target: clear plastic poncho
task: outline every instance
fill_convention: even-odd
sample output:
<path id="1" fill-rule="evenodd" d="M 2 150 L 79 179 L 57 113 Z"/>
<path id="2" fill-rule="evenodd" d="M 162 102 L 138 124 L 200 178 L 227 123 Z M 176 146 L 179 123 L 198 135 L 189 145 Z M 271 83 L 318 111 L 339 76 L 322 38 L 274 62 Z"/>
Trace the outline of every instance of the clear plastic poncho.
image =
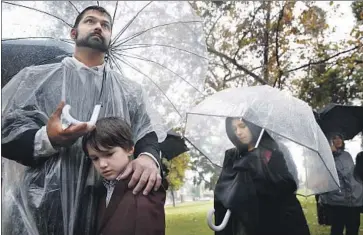
<path id="1" fill-rule="evenodd" d="M 25 68 L 14 77 L 2 90 L 3 103 L 2 118 L 2 143 L 8 143 L 14 140 L 27 131 L 39 129 L 46 124 L 49 117 L 55 110 L 61 99 L 65 96 L 65 102 L 72 107 L 70 112 L 73 117 L 81 121 L 88 121 L 91 117 L 94 106 L 100 102 L 103 106 L 99 117 L 114 116 L 123 117 L 132 127 L 135 142 L 149 132 L 156 131 L 160 141 L 166 136 L 157 120 L 157 116 L 148 110 L 149 106 L 140 84 L 133 81 L 126 79 L 106 66 L 106 77 L 103 87 L 103 96 L 99 96 L 102 84 L 102 77 L 103 69 L 85 68 L 71 58 L 65 58 L 61 63 Z M 92 234 L 91 228 L 94 224 L 92 215 L 95 208 L 93 194 L 86 189 L 94 184 L 97 178 L 90 161 L 85 156 L 81 147 L 81 139 L 80 139 L 70 147 L 60 149 L 58 153 L 48 157 L 38 157 L 41 163 L 38 167 L 28 168 L 3 158 L 9 164 L 5 164 L 6 172 L 3 179 L 2 218 L 2 234 L 29 234 L 33 235 L 42 234 Z"/>

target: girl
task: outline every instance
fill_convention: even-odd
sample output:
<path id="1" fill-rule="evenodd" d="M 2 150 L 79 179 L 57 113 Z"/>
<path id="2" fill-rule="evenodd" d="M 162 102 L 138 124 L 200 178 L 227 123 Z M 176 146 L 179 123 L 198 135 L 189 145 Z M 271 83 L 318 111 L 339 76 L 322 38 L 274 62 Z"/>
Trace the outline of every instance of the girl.
<path id="1" fill-rule="evenodd" d="M 224 162 L 221 174 L 215 189 L 215 208 L 216 224 L 220 224 L 224 217 L 227 208 L 232 211 L 232 215 L 225 229 L 215 234 L 220 235 L 299 235 L 309 235 L 310 233 L 305 217 L 300 204 L 295 194 L 297 187 L 295 181 L 296 175 L 291 174 L 287 167 L 285 159 L 276 142 L 264 131 L 260 142 L 257 148 L 255 147 L 261 133 L 262 129 L 254 124 L 238 118 L 226 118 L 226 131 L 229 138 L 236 148 L 226 150 Z"/>

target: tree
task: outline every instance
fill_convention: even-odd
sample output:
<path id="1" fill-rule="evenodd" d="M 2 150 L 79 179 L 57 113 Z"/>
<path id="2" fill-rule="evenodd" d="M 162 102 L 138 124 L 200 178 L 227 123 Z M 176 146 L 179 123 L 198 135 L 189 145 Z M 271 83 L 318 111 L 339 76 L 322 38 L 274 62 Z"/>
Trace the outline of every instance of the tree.
<path id="1" fill-rule="evenodd" d="M 191 159 L 190 169 L 196 174 L 193 178 L 193 184 L 196 185 L 200 185 L 203 181 L 205 184 L 205 188 L 206 188 L 213 191 L 217 182 L 221 169 L 220 167 L 213 164 L 204 156 L 195 149 L 191 149 L 190 151 Z"/>
<path id="2" fill-rule="evenodd" d="M 175 197 L 174 192 L 178 190 L 183 186 L 185 178 L 185 171 L 189 169 L 190 157 L 188 153 L 184 153 L 168 161 L 163 158 L 163 163 L 167 168 L 168 173 L 166 177 L 169 183 L 169 188 L 171 192 L 173 201 L 173 205 L 175 208 Z"/>
<path id="3" fill-rule="evenodd" d="M 194 185 L 193 189 L 192 187 L 193 200 L 194 202 L 196 198 L 200 198 L 201 196 L 201 190 L 199 186 Z"/>
<path id="4" fill-rule="evenodd" d="M 323 62 L 329 62 L 336 57 L 357 51 L 359 48 L 334 47 L 334 53 L 328 53 L 328 57 L 315 60 L 310 60 L 316 42 L 315 38 L 320 38 L 335 30 L 326 23 L 326 11 L 311 1 L 304 2 L 288 1 L 262 1 L 258 2 L 248 1 L 233 1 L 223 2 L 219 1 L 205 2 L 196 1 L 190 3 L 205 20 L 206 41 L 211 59 L 210 68 L 208 76 L 208 92 L 212 93 L 231 86 L 265 84 L 277 87 L 282 89 L 286 87 L 291 89 L 295 88 L 292 83 L 293 78 L 297 78 L 299 73 L 307 74 L 306 68 L 311 64 L 319 64 Z M 331 9 L 339 8 L 337 4 L 330 4 Z"/>
<path id="5" fill-rule="evenodd" d="M 357 24 L 361 23 L 363 20 L 363 2 L 361 1 L 354 1 L 351 6 L 352 8 L 353 13 L 355 18 L 357 22 Z"/>
<path id="6" fill-rule="evenodd" d="M 356 25 L 351 32 L 352 39 L 340 42 L 341 46 L 350 48 L 342 56 L 341 52 L 336 52 L 339 45 L 335 44 L 331 45 L 324 44 L 322 36 L 320 39 L 316 38 L 312 58 L 322 59 L 322 63 L 308 63 L 307 72 L 306 76 L 296 81 L 297 87 L 297 93 L 298 97 L 306 101 L 313 107 L 318 109 L 323 107 L 329 103 L 350 104 L 354 101 L 363 100 L 363 52 L 362 48 L 363 30 L 360 24 L 361 16 L 360 12 L 362 12 L 363 6 L 362 2 L 355 2 L 351 5 L 353 14 L 356 18 Z M 329 60 L 333 54 L 334 58 Z"/>

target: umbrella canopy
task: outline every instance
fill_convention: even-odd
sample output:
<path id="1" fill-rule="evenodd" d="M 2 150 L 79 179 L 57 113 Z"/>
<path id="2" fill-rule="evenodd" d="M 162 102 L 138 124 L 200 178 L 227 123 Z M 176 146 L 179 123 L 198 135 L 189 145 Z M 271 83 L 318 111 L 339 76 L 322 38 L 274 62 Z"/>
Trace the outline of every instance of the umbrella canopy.
<path id="1" fill-rule="evenodd" d="M 264 129 L 279 145 L 287 163 L 294 162 L 288 166 L 292 174 L 297 171 L 297 184 L 299 188 L 298 193 L 304 195 L 310 195 L 334 190 L 338 188 L 339 182 L 331 150 L 327 140 L 320 128 L 316 123 L 312 109 L 304 102 L 284 92 L 269 86 L 253 86 L 255 87 L 233 88 L 224 90 L 213 95 L 207 98 L 192 109 L 187 114 L 187 120 L 185 134 L 186 138 L 214 163 L 220 166 L 223 162 L 225 150 L 229 149 L 234 147 L 227 135 L 225 127 L 226 117 L 233 117 L 241 118 L 255 125 Z"/>
<path id="2" fill-rule="evenodd" d="M 356 106 L 342 105 L 331 103 L 322 109 L 318 111 L 318 116 L 317 121 L 324 133 L 328 136 L 334 133 L 339 133 L 343 135 L 344 139 L 348 140 L 352 139 L 359 133 L 363 131 L 363 106 Z"/>
<path id="3" fill-rule="evenodd" d="M 172 130 L 168 131 L 166 139 L 161 143 L 160 144 L 160 149 L 162 153 L 162 156 L 166 158 L 168 160 L 170 160 L 185 152 L 189 151 L 189 149 L 186 145 L 184 140 L 181 135 Z"/>
<path id="4" fill-rule="evenodd" d="M 2 54 L 1 67 L 1 86 L 4 87 L 10 79 L 22 69 L 29 66 L 34 65 L 38 65 L 55 63 L 59 62 L 66 56 L 72 55 L 74 49 L 72 45 L 68 43 L 59 40 L 51 39 L 19 39 L 17 40 L 3 40 L 1 50 Z"/>
<path id="5" fill-rule="evenodd" d="M 37 38 L 54 38 L 74 44 L 69 35 L 77 15 L 85 8 L 92 5 L 99 5 L 105 8 L 111 15 L 113 19 L 113 28 L 108 63 L 124 76 L 143 85 L 151 105 L 160 114 L 169 130 L 177 125 L 185 116 L 186 110 L 194 105 L 195 101 L 201 98 L 208 64 L 206 47 L 203 29 L 203 22 L 187 2 L 177 1 L 166 2 L 104 1 L 21 1 L 4 1 L 2 5 L 2 15 L 4 22 L 1 39 Z"/>

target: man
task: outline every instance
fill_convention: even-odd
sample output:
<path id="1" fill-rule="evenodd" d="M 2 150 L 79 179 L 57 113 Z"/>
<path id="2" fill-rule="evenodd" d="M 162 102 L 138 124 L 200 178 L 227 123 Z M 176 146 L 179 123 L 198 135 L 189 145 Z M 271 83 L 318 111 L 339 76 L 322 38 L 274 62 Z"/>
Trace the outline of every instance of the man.
<path id="1" fill-rule="evenodd" d="M 128 121 L 132 129 L 135 143 L 135 160 L 129 163 L 121 178 L 125 179 L 132 174 L 128 187 L 134 187 L 135 194 L 143 190 L 144 195 L 159 188 L 161 183 L 158 137 L 155 131 L 155 121 L 150 118 L 147 105 L 141 88 L 138 84 L 122 77 L 105 64 L 105 57 L 109 47 L 112 30 L 112 18 L 106 10 L 97 6 L 90 6 L 79 14 L 70 35 L 76 45 L 73 58 L 65 58 L 62 63 L 25 68 L 16 75 L 3 90 L 3 97 L 10 97 L 3 110 L 2 131 L 2 156 L 20 163 L 29 166 L 15 191 L 8 191 L 8 197 L 3 200 L 3 205 L 8 206 L 9 215 L 3 224 L 3 234 L 91 234 L 92 216 L 94 209 L 92 192 L 84 194 L 86 186 L 94 183 L 96 178 L 89 161 L 84 156 L 79 138 L 95 128 L 85 123 L 71 125 L 63 129 L 62 114 L 63 107 L 68 103 L 72 108 L 72 116 L 83 121 L 89 120 L 94 106 L 102 103 L 100 117 L 119 116 Z"/>

